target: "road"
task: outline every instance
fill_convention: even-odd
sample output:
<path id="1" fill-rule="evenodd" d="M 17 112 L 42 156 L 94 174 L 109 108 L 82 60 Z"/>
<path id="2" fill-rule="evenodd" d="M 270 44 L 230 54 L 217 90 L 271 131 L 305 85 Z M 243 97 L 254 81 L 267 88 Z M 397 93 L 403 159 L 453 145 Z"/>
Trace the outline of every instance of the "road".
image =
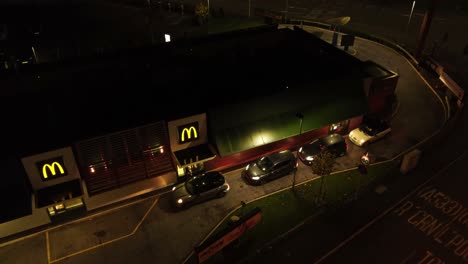
<path id="1" fill-rule="evenodd" d="M 41 34 L 33 44 L 40 62 L 44 62 L 76 56 L 90 54 L 127 47 L 134 47 L 151 43 L 150 27 L 148 23 L 146 1 L 140 8 L 116 4 L 101 4 L 78 6 L 72 5 L 37 7 L 33 10 L 35 18 L 43 23 Z M 217 11 L 221 7 L 226 14 L 248 16 L 249 5 L 253 17 L 255 8 L 269 9 L 278 12 L 287 13 L 289 18 L 312 20 L 324 20 L 348 15 L 352 19 L 346 26 L 350 28 L 380 36 L 394 41 L 414 51 L 416 45 L 419 31 L 425 12 L 424 3 L 417 2 L 410 21 L 411 0 L 406 4 L 393 1 L 380 6 L 373 1 L 362 0 L 358 1 L 342 0 L 329 1 L 317 0 L 241 0 L 210 0 L 210 6 Z M 468 16 L 466 12 L 457 11 L 455 1 L 444 1 L 444 5 L 440 5 L 436 11 L 427 40 L 425 52 L 432 55 L 443 65 L 445 70 L 460 83 L 468 83 L 468 55 L 462 52 L 468 44 L 468 34 L 462 25 L 468 24 Z M 189 13 L 183 16 L 176 12 L 168 12 L 163 15 L 155 8 L 152 13 L 151 23 L 154 31 L 161 39 L 164 30 L 173 31 L 176 27 L 191 25 Z M 196 4 L 197 0 L 184 0 L 185 5 Z"/>
<path id="2" fill-rule="evenodd" d="M 382 5 L 370 0 L 335 0 L 331 1 L 315 0 L 253 0 L 249 1 L 219 0 L 212 0 L 209 4 L 215 8 L 222 7 L 232 13 L 242 15 L 248 15 L 249 2 L 252 10 L 256 8 L 267 9 L 282 13 L 287 12 L 289 18 L 324 21 L 328 19 L 346 16 L 350 16 L 350 21 L 346 26 L 352 29 L 379 36 L 393 41 L 407 47 L 411 52 L 415 50 L 421 25 L 425 12 L 426 1 L 417 1 L 410 22 L 409 17 L 412 1 L 379 1 L 386 3 Z M 463 53 L 464 48 L 468 46 L 468 34 L 462 25 L 468 24 L 468 12 L 462 12 L 456 9 L 456 1 L 440 1 L 441 3 L 436 10 L 427 39 L 425 49 L 425 54 L 431 54 L 443 65 L 445 70 L 460 83 L 468 83 L 468 54 Z M 444 35 L 449 36 L 444 41 Z M 186 2 L 193 2 L 196 0 L 189 0 Z"/>
<path id="3" fill-rule="evenodd" d="M 228 212 L 240 205 L 241 201 L 247 202 L 277 190 L 291 187 L 292 174 L 260 187 L 247 186 L 240 180 L 240 170 L 226 172 L 226 177 L 232 188 L 226 197 L 201 204 L 180 212 L 173 211 L 168 205 L 165 195 L 149 197 L 139 202 L 114 209 L 96 216 L 91 216 L 68 224 L 43 231 L 18 241 L 5 244 L 0 247 L 0 263 L 59 263 L 100 263 L 106 261 L 114 263 L 132 263 L 137 260 L 144 263 L 156 260 L 165 263 L 180 263 L 202 240 Z M 393 70 L 404 69 L 397 91 L 401 104 L 393 120 L 395 127 L 391 136 L 373 144 L 372 151 L 382 158 L 389 157 L 407 149 L 418 141 L 426 138 L 443 124 L 444 111 L 435 95 L 415 71 L 408 67 L 408 62 L 400 59 L 385 47 L 358 40 L 355 48 L 356 54 L 362 57 L 380 55 L 376 59 L 382 59 L 382 63 L 389 63 Z M 350 148 L 347 156 L 338 159 L 337 170 L 354 168 L 365 150 L 349 143 Z M 296 177 L 298 182 L 315 178 L 309 168 L 300 164 Z M 414 122 L 418 119 L 423 119 L 425 123 Z"/>
<path id="4" fill-rule="evenodd" d="M 347 259 L 362 263 L 419 263 L 423 264 L 434 263 L 464 263 L 468 261 L 467 239 L 468 235 L 467 222 L 467 213 L 468 197 L 466 193 L 466 175 L 462 172 L 466 171 L 468 159 L 468 149 L 440 171 L 433 175 L 432 179 L 396 205 L 388 214 L 344 245 L 318 263 L 344 263 Z"/>
<path id="5" fill-rule="evenodd" d="M 328 226 L 322 226 L 319 234 L 315 222 L 305 225 L 284 239 L 271 246 L 266 253 L 248 261 L 248 263 L 339 263 L 431 263 L 466 263 L 468 258 L 466 239 L 468 235 L 466 223 L 466 210 L 468 204 L 466 172 L 468 157 L 468 142 L 465 137 L 468 127 L 468 115 L 463 111 L 458 122 L 449 130 L 442 141 L 433 145 L 434 152 L 429 153 L 423 157 L 417 169 L 400 180 L 394 187 L 410 185 L 404 182 L 406 177 L 419 178 L 419 184 L 413 188 L 406 186 L 406 192 L 387 203 L 378 217 L 363 223 L 349 236 L 330 242 L 331 238 L 322 242 L 310 239 L 317 236 L 325 239 L 327 231 L 330 235 L 335 232 L 342 220 L 334 218 L 327 220 Z M 352 209 L 354 217 L 358 217 L 360 210 L 364 210 L 365 202 L 357 201 Z M 326 243 L 329 247 L 328 251 L 322 251 L 320 246 Z M 374 195 L 373 199 L 381 199 Z M 343 213 L 338 215 L 343 218 Z M 393 186 L 387 186 L 391 190 Z"/>
<path id="6" fill-rule="evenodd" d="M 185 211 L 176 213 L 168 209 L 164 197 L 151 197 L 133 206 L 120 208 L 106 214 L 44 232 L 13 244 L 6 245 L 0 248 L 0 263 L 96 263 L 106 261 L 117 263 L 126 263 L 137 259 L 143 262 L 165 259 L 165 263 L 179 263 L 217 223 L 226 213 L 239 204 L 241 200 L 247 201 L 264 194 L 290 185 L 290 176 L 274 182 L 276 184 L 255 188 L 247 187 L 238 181 L 239 171 L 226 173 L 233 187 L 229 195 L 221 200 L 216 200 L 196 206 Z M 358 41 L 355 48 L 357 57 L 363 59 L 371 58 L 386 67 L 400 73 L 401 77 L 397 90 L 401 104 L 393 122 L 394 132 L 390 138 L 372 145 L 370 150 L 380 158 L 387 158 L 429 136 L 427 132 L 439 127 L 440 123 L 429 125 L 416 125 L 418 120 L 439 120 L 443 113 L 440 107 L 433 107 L 440 104 L 409 64 L 400 57 L 395 58 L 391 51 L 384 49 L 376 50 L 364 41 Z M 343 169 L 355 166 L 361 150 L 351 150 L 353 158 L 344 158 L 339 162 Z M 67 38 L 78 45 L 81 41 L 90 41 L 89 46 L 96 47 L 93 38 L 78 37 L 78 33 L 74 38 Z M 82 27 L 68 28 L 67 34 L 52 33 L 63 36 L 90 28 L 91 22 Z M 302 173 L 304 168 L 299 168 L 298 181 L 307 177 L 314 177 L 309 173 Z M 53 55 L 57 50 L 47 48 L 52 57 L 65 55 L 60 53 Z M 313 15 L 314 9 L 307 7 L 301 11 Z M 126 26 L 131 30 L 139 27 L 132 23 Z M 100 32 L 94 28 L 89 37 Z M 291 2 L 291 6 L 300 7 L 299 3 Z M 65 22 L 61 30 L 67 30 Z M 360 16 L 353 16 L 352 22 L 357 21 L 355 18 Z M 145 37 L 139 35 L 136 41 Z M 416 95 L 410 93 L 418 90 Z M 48 55 L 42 53 L 41 58 Z M 270 7 L 262 4 L 261 7 Z M 337 11 L 334 15 L 340 15 Z M 128 15 L 128 19 L 133 17 Z"/>
<path id="7" fill-rule="evenodd" d="M 142 263 L 147 263 L 155 259 L 164 260 L 164 263 L 180 263 L 200 241 L 206 235 L 211 231 L 222 218 L 243 201 L 249 201 L 284 188 L 290 187 L 292 183 L 292 174 L 276 180 L 262 186 L 248 186 L 242 180 L 240 175 L 241 169 L 224 173 L 232 189 L 225 197 L 206 202 L 181 211 L 177 211 L 170 207 L 166 194 L 149 197 L 131 204 L 116 208 L 98 215 L 88 217 L 44 231 L 20 241 L 0 247 L 0 263 L 31 263 L 34 259 L 34 263 L 100 263 L 104 260 L 114 263 L 130 263 L 137 260 Z M 364 150 L 358 147 L 352 146 L 348 155 L 338 159 L 338 166 L 357 163 Z M 299 164 L 296 176 L 296 182 L 302 182 L 316 177 L 307 165 Z"/>

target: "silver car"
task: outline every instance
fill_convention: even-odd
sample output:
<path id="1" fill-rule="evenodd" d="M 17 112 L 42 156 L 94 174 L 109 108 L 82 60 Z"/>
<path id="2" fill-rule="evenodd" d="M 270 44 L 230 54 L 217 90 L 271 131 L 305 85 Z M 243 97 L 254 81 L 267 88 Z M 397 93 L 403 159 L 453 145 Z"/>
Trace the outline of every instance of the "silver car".
<path id="1" fill-rule="evenodd" d="M 211 171 L 193 177 L 188 180 L 173 187 L 170 195 L 171 203 L 177 208 L 181 208 L 215 198 L 219 198 L 224 197 L 230 188 L 229 184 L 226 181 L 224 176 L 219 172 L 215 171 Z"/>

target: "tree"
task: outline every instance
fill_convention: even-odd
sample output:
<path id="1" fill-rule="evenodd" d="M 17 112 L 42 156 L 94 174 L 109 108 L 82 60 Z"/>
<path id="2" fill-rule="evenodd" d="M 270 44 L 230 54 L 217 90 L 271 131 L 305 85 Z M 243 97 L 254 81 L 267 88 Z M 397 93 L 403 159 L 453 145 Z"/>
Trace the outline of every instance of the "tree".
<path id="1" fill-rule="evenodd" d="M 322 198 L 323 198 L 324 194 L 324 188 L 325 180 L 326 176 L 330 175 L 333 169 L 333 167 L 336 161 L 334 155 L 328 151 L 324 150 L 315 157 L 311 165 L 311 170 L 312 168 L 313 173 L 319 175 L 321 178 L 319 193 L 317 197 L 317 201 Z"/>
<path id="2" fill-rule="evenodd" d="M 198 4 L 197 2 L 195 9 L 195 13 L 197 20 L 199 24 L 203 24 L 206 20 L 208 18 L 209 12 L 208 7 L 205 3 L 201 2 L 199 2 Z"/>

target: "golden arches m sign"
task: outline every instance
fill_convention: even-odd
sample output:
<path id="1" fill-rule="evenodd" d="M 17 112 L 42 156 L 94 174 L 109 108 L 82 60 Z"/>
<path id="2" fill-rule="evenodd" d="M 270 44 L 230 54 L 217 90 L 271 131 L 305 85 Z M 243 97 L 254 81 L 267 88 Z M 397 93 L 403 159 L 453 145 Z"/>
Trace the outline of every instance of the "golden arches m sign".
<path id="1" fill-rule="evenodd" d="M 179 144 L 181 144 L 193 141 L 199 138 L 199 126 L 198 122 L 194 122 L 192 123 L 187 124 L 180 126 L 178 126 L 178 134 Z"/>
<path id="2" fill-rule="evenodd" d="M 58 177 L 64 176 L 68 175 L 65 165 L 63 161 L 63 157 L 59 156 L 61 157 L 57 157 L 41 161 L 36 162 L 36 165 L 40 176 L 43 181 L 54 179 Z"/>

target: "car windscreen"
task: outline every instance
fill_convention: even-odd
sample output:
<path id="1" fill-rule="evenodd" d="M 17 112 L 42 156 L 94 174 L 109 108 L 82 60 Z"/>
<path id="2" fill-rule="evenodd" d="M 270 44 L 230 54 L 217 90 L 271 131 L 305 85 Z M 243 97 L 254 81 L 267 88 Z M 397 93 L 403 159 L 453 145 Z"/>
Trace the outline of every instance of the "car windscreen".
<path id="1" fill-rule="evenodd" d="M 272 161 L 271 161 L 269 157 L 263 157 L 257 161 L 257 166 L 264 171 L 270 170 L 273 166 L 274 165 Z"/>
<path id="2" fill-rule="evenodd" d="M 324 141 L 321 139 L 317 139 L 309 144 L 305 150 L 307 152 L 311 152 L 315 153 L 319 152 L 324 149 L 325 145 L 326 145 Z"/>
<path id="3" fill-rule="evenodd" d="M 211 186 L 216 187 L 218 187 L 224 184 L 225 182 L 225 178 L 220 174 L 216 172 L 209 172 L 205 174 L 205 176 L 209 182 Z"/>
<path id="4" fill-rule="evenodd" d="M 360 130 L 364 132 L 366 134 L 370 136 L 372 136 L 376 135 L 377 131 L 377 126 L 376 124 L 368 123 L 370 124 L 366 124 L 362 126 L 361 126 Z"/>
<path id="5" fill-rule="evenodd" d="M 195 195 L 199 193 L 199 186 L 198 188 L 199 183 L 199 179 L 196 177 L 189 179 L 185 184 L 186 189 L 189 194 L 191 195 Z"/>

